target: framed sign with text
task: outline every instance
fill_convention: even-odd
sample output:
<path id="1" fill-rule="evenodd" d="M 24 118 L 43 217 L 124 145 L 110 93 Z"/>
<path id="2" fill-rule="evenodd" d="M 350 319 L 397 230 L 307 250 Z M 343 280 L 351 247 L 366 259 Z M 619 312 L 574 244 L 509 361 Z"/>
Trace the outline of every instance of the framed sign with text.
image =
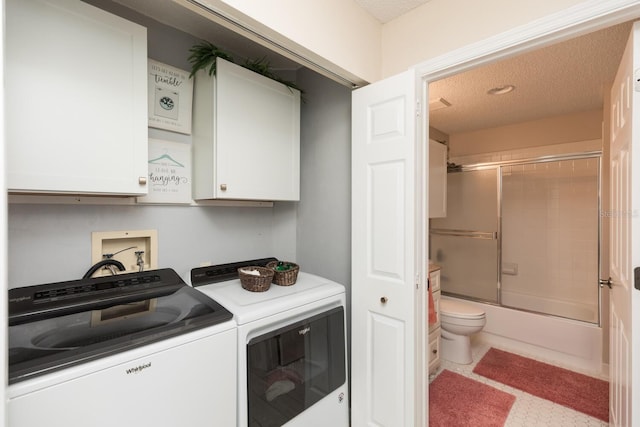
<path id="1" fill-rule="evenodd" d="M 148 168 L 148 195 L 137 199 L 138 203 L 179 204 L 190 204 L 192 200 L 191 187 L 192 183 L 191 174 L 191 145 L 177 142 L 149 139 L 148 149 L 149 153 Z"/>
<path id="2" fill-rule="evenodd" d="M 148 126 L 191 135 L 192 109 L 193 81 L 189 77 L 189 72 L 159 62 L 148 58 Z"/>

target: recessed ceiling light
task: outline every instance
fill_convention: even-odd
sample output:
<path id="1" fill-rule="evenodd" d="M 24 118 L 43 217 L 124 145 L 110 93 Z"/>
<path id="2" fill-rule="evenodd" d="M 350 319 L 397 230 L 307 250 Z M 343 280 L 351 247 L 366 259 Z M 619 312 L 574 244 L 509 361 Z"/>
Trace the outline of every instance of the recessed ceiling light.
<path id="1" fill-rule="evenodd" d="M 503 95 L 511 92 L 515 90 L 515 86 L 511 85 L 503 85 L 505 86 L 495 87 L 487 91 L 487 94 L 492 95 Z"/>

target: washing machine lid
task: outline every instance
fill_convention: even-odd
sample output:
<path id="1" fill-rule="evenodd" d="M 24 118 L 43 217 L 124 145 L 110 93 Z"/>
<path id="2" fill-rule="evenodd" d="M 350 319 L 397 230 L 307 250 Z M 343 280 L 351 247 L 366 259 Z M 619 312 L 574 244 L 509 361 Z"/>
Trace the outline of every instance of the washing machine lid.
<path id="1" fill-rule="evenodd" d="M 8 290 L 9 307 L 8 350 L 10 384 L 108 356 L 192 331 L 230 321 L 233 315 L 215 301 L 190 287 L 170 268 L 140 272 L 15 288 Z"/>
<path id="2" fill-rule="evenodd" d="M 446 316 L 462 318 L 480 318 L 485 316 L 485 312 L 481 309 L 472 304 L 462 302 L 454 300 L 446 299 L 441 299 L 439 308 L 442 315 Z"/>
<path id="3" fill-rule="evenodd" d="M 224 265 L 219 266 L 199 267 L 196 272 L 192 271 L 191 278 L 192 286 L 218 302 L 233 314 L 237 324 L 241 325 L 270 316 L 308 304 L 315 304 L 326 299 L 344 298 L 345 290 L 344 286 L 325 278 L 308 273 L 300 272 L 294 285 L 288 286 L 281 286 L 272 284 L 268 290 L 263 292 L 252 292 L 244 289 L 238 278 L 215 283 L 215 269 L 220 268 L 223 272 L 227 270 Z M 237 268 L 243 267 L 246 262 L 229 264 L 235 268 L 237 277 Z"/>

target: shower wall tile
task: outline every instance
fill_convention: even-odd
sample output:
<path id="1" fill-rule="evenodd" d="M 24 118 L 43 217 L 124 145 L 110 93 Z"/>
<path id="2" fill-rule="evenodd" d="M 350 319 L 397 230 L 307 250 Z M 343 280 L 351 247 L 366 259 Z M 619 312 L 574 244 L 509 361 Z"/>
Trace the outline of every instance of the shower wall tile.
<path id="1" fill-rule="evenodd" d="M 559 302 L 577 305 L 593 305 L 597 300 L 597 246 L 598 242 L 597 171 L 597 161 L 583 160 L 555 162 L 508 168 L 508 173 L 503 175 L 502 234 L 503 262 L 518 264 L 518 276 L 502 275 L 502 290 L 506 294 L 525 296 L 539 305 L 525 308 L 555 313 L 555 305 Z"/>

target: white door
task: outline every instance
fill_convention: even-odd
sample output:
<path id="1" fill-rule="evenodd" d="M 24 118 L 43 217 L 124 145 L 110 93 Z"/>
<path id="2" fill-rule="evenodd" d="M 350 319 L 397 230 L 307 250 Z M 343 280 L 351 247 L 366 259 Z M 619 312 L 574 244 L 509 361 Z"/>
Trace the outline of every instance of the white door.
<path id="1" fill-rule="evenodd" d="M 417 115 L 415 72 L 406 72 L 355 91 L 352 100 L 352 361 L 352 426 L 425 426 L 427 373 L 424 361 L 424 287 L 418 274 L 424 271 L 423 241 L 426 234 L 423 202 L 424 168 L 426 143 L 417 143 L 419 126 Z"/>
<path id="2" fill-rule="evenodd" d="M 634 343 L 632 331 L 640 331 L 638 320 L 640 313 L 640 291 L 634 289 L 633 266 L 640 266 L 640 197 L 632 192 L 632 188 L 640 192 L 640 141 L 632 129 L 640 129 L 638 118 L 638 102 L 640 59 L 640 26 L 636 23 L 626 47 L 611 93 L 611 208 L 610 267 L 611 280 L 610 305 L 610 426 L 629 426 L 639 424 L 632 414 L 633 401 L 638 402 L 640 379 L 639 373 L 632 370 L 632 354 L 640 354 L 637 348 L 638 342 Z M 635 387 L 636 397 L 631 395 Z"/>

